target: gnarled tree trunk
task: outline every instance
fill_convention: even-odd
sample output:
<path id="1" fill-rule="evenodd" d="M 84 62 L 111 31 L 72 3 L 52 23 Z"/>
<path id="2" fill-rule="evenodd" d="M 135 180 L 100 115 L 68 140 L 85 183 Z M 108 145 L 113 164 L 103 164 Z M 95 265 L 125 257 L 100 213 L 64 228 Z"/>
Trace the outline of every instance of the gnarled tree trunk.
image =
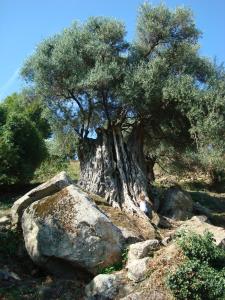
<path id="1" fill-rule="evenodd" d="M 150 211 L 152 207 L 152 203 L 149 196 L 150 194 L 150 188 L 147 173 L 147 169 L 143 152 L 143 138 L 142 129 L 140 126 L 134 128 L 126 142 L 124 140 L 120 127 L 114 127 L 109 130 L 101 129 L 98 130 L 98 136 L 96 140 L 90 138 L 83 140 L 79 147 L 78 155 L 80 160 L 81 172 L 81 177 L 79 184 L 86 190 L 105 197 L 112 206 L 120 208 L 133 213 L 137 213 L 143 217 L 144 215 L 139 208 L 138 201 L 140 198 L 140 193 L 143 193 L 148 200 Z"/>

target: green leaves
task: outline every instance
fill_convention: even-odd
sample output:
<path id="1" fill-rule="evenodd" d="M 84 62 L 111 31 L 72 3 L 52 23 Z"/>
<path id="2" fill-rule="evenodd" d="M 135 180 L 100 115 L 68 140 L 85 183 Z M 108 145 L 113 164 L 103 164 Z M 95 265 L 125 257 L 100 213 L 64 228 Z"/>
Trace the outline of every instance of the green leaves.
<path id="1" fill-rule="evenodd" d="M 177 271 L 169 276 L 167 282 L 168 286 L 172 291 L 175 299 L 186 300 L 190 299 L 197 300 L 205 300 L 224 299 L 225 277 L 219 272 L 212 268 L 207 264 L 203 262 L 196 260 L 189 260 L 177 269 Z"/>
<path id="2" fill-rule="evenodd" d="M 185 8 L 178 8 L 172 11 L 164 5 L 153 6 L 145 2 L 140 8 L 138 16 L 136 37 L 134 43 L 127 43 L 125 39 L 126 31 L 123 23 L 111 18 L 99 17 L 92 17 L 82 24 L 76 23 L 58 34 L 42 42 L 37 48 L 36 52 L 28 59 L 22 71 L 24 78 L 31 82 L 42 96 L 45 104 L 51 111 L 54 120 L 74 130 L 80 139 L 86 138 L 88 134 L 96 135 L 95 129 L 103 127 L 107 129 L 114 124 L 120 125 L 127 136 L 127 127 L 131 133 L 132 124 L 142 123 L 145 133 L 146 148 L 150 146 L 150 150 L 156 154 L 161 153 L 160 148 L 172 147 L 176 153 L 180 154 L 187 145 L 195 155 L 199 154 L 203 157 L 208 154 L 208 146 L 212 145 L 213 155 L 223 157 L 225 149 L 225 133 L 224 129 L 225 119 L 225 101 L 224 68 L 216 66 L 210 60 L 200 56 L 198 41 L 201 33 L 196 27 L 191 11 Z"/>
<path id="3" fill-rule="evenodd" d="M 0 158 L 1 162 L 0 167 L 0 185 L 6 184 L 8 185 L 17 183 L 26 182 L 31 178 L 35 169 L 40 163 L 46 155 L 46 150 L 44 141 L 44 137 L 47 137 L 49 133 L 49 128 L 46 120 L 41 115 L 42 110 L 38 103 L 32 102 L 28 104 L 22 95 L 13 94 L 13 95 L 7 98 L 0 106 L 0 111 L 4 111 L 4 118 L 2 118 L 2 123 L 0 129 Z"/>
<path id="4" fill-rule="evenodd" d="M 213 300 L 216 299 L 224 299 L 225 293 L 224 289 L 225 287 L 225 250 L 215 245 L 213 241 L 213 237 L 211 233 L 207 232 L 202 236 L 192 233 L 187 233 L 183 232 L 178 240 L 178 244 L 182 249 L 184 254 L 187 256 L 188 260 L 178 267 L 178 269 L 174 272 L 169 274 L 167 280 L 167 284 L 177 299 Z"/>
<path id="5" fill-rule="evenodd" d="M 213 267 L 220 269 L 221 269 L 225 267 L 225 250 L 220 248 L 214 244 L 214 240 L 213 236 L 210 232 L 206 232 L 203 236 L 197 235 L 199 234 L 189 233 L 183 233 L 183 235 L 179 238 L 177 242 L 178 244 L 182 249 L 184 253 L 189 259 L 193 259 L 201 261 L 206 263 Z"/>
<path id="6" fill-rule="evenodd" d="M 155 7 L 150 5 L 147 1 L 139 8 L 139 13 L 137 25 L 137 44 L 139 48 L 142 52 L 144 56 L 148 56 L 152 54 L 152 52 L 159 52 L 163 51 L 167 48 L 184 42 L 194 44 L 197 40 L 199 36 L 199 32 L 196 28 L 193 20 L 191 11 L 187 9 L 183 8 L 178 8 L 173 12 L 168 9 L 165 5 L 160 5 Z"/>

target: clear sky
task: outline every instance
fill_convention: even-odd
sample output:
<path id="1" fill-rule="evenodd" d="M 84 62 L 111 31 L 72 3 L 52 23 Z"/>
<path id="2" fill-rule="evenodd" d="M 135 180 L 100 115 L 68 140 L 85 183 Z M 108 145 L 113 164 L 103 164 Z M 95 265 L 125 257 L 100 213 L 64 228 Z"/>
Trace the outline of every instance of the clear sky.
<path id="1" fill-rule="evenodd" d="M 73 20 L 85 21 L 89 16 L 110 16 L 125 22 L 127 29 L 127 38 L 130 42 L 134 38 L 137 12 L 138 6 L 144 1 L 136 0 L 0 0 L 0 100 L 13 92 L 18 91 L 25 85 L 19 77 L 19 71 L 27 56 L 32 53 L 39 42 L 66 27 L 70 26 Z M 168 0 L 162 2 L 171 8 L 178 6 L 186 6 L 192 8 L 198 28 L 203 32 L 203 36 L 200 41 L 201 47 L 201 54 L 212 58 L 216 57 L 219 63 L 225 61 L 225 0 Z M 163 1 L 153 0 L 149 2 L 155 5 Z"/>

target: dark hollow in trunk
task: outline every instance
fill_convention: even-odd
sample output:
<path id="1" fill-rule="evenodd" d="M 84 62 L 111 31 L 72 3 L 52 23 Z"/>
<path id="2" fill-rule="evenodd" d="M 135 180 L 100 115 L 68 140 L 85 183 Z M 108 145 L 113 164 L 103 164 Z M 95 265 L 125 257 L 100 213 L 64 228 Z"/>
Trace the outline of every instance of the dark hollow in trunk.
<path id="1" fill-rule="evenodd" d="M 81 172 L 81 178 L 79 182 L 80 186 L 86 190 L 104 197 L 113 207 L 118 207 L 132 213 L 137 213 L 142 216 L 146 216 L 140 211 L 138 201 L 140 198 L 140 193 L 144 194 L 148 201 L 151 211 L 152 203 L 149 196 L 150 194 L 150 187 L 147 172 L 147 168 L 143 151 L 143 135 L 141 127 L 135 127 L 126 141 L 126 143 L 119 127 L 115 127 L 109 130 L 101 129 L 98 130 L 98 136 L 96 140 L 88 138 L 80 142 L 78 154 L 80 162 Z"/>

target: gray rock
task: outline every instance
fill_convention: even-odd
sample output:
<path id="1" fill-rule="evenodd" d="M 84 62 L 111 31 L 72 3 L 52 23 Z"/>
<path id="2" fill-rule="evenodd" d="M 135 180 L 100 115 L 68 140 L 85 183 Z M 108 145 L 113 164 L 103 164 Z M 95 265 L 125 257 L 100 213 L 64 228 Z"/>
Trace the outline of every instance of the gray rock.
<path id="1" fill-rule="evenodd" d="M 162 245 L 167 246 L 172 239 L 172 237 L 170 236 L 165 237 L 162 241 L 161 240 Z"/>
<path id="2" fill-rule="evenodd" d="M 168 189 L 165 193 L 163 198 L 160 204 L 160 208 L 159 212 L 163 215 L 175 220 L 186 220 L 190 218 L 191 218 L 193 210 L 193 202 L 191 196 L 186 192 L 177 187 L 173 187 Z"/>
<path id="3" fill-rule="evenodd" d="M 87 297 L 87 299 L 115 299 L 115 297 L 118 293 L 122 283 L 120 278 L 118 275 L 114 274 L 98 274 L 85 288 L 85 293 Z"/>
<path id="4" fill-rule="evenodd" d="M 121 300 L 167 300 L 168 298 L 165 294 L 159 291 L 150 289 L 152 290 L 145 291 L 147 290 L 143 290 L 139 292 L 135 292 L 130 294 L 125 297 L 120 299 Z"/>
<path id="5" fill-rule="evenodd" d="M 71 181 L 65 172 L 61 172 L 51 179 L 35 188 L 30 191 L 22 197 L 15 201 L 11 209 L 12 223 L 13 226 L 16 227 L 19 225 L 24 211 L 28 206 L 34 202 L 47 196 L 49 196 L 59 191 L 63 188 L 71 184 Z"/>
<path id="6" fill-rule="evenodd" d="M 129 279 L 137 283 L 138 282 L 143 281 L 146 277 L 147 273 L 149 269 L 149 263 L 151 259 L 152 258 L 146 257 L 145 258 L 133 260 L 129 262 L 128 263 L 126 267 L 128 271 L 127 275 Z"/>
<path id="7" fill-rule="evenodd" d="M 191 219 L 184 222 L 182 224 L 179 228 L 178 226 L 177 232 L 182 231 L 188 231 L 203 235 L 206 231 L 208 231 L 212 233 L 215 240 L 215 244 L 219 246 L 221 246 L 225 248 L 225 229 L 221 227 L 215 226 L 205 222 L 207 219 L 206 217 L 202 216 L 195 216 L 191 218 Z"/>
<path id="8" fill-rule="evenodd" d="M 204 215 L 208 217 L 210 217 L 212 214 L 211 210 L 202 205 L 198 202 L 194 203 L 193 204 L 193 209 L 194 213 L 200 215 Z"/>
<path id="9" fill-rule="evenodd" d="M 47 197 L 32 204 L 24 211 L 22 219 L 22 226 L 26 249 L 34 262 L 45 267 L 53 272 L 56 272 L 57 263 L 61 266 L 60 262 L 66 262 L 80 270 L 84 270 L 96 274 L 102 268 L 113 264 L 121 258 L 121 252 L 123 240 L 121 232 L 110 220 L 104 213 L 100 211 L 94 202 L 87 195 L 74 185 L 70 185 L 54 195 Z"/>
<path id="10" fill-rule="evenodd" d="M 8 216 L 4 216 L 0 218 L 0 226 L 4 226 L 10 224 L 11 220 L 12 219 Z"/>
<path id="11" fill-rule="evenodd" d="M 126 244 L 127 245 L 133 244 L 139 242 L 143 240 L 143 238 L 139 235 L 131 230 L 128 229 L 124 227 L 118 226 L 118 227 L 121 231 Z"/>
<path id="12" fill-rule="evenodd" d="M 158 249 L 159 247 L 159 241 L 155 239 L 151 240 L 148 240 L 141 242 L 136 243 L 129 246 L 128 257 L 128 262 L 132 261 L 133 260 L 143 258 L 149 255 L 151 251 L 154 251 Z"/>
<path id="13" fill-rule="evenodd" d="M 0 270 L 0 280 L 5 281 L 17 281 L 21 280 L 19 276 L 16 273 L 7 271 L 5 270 Z"/>

